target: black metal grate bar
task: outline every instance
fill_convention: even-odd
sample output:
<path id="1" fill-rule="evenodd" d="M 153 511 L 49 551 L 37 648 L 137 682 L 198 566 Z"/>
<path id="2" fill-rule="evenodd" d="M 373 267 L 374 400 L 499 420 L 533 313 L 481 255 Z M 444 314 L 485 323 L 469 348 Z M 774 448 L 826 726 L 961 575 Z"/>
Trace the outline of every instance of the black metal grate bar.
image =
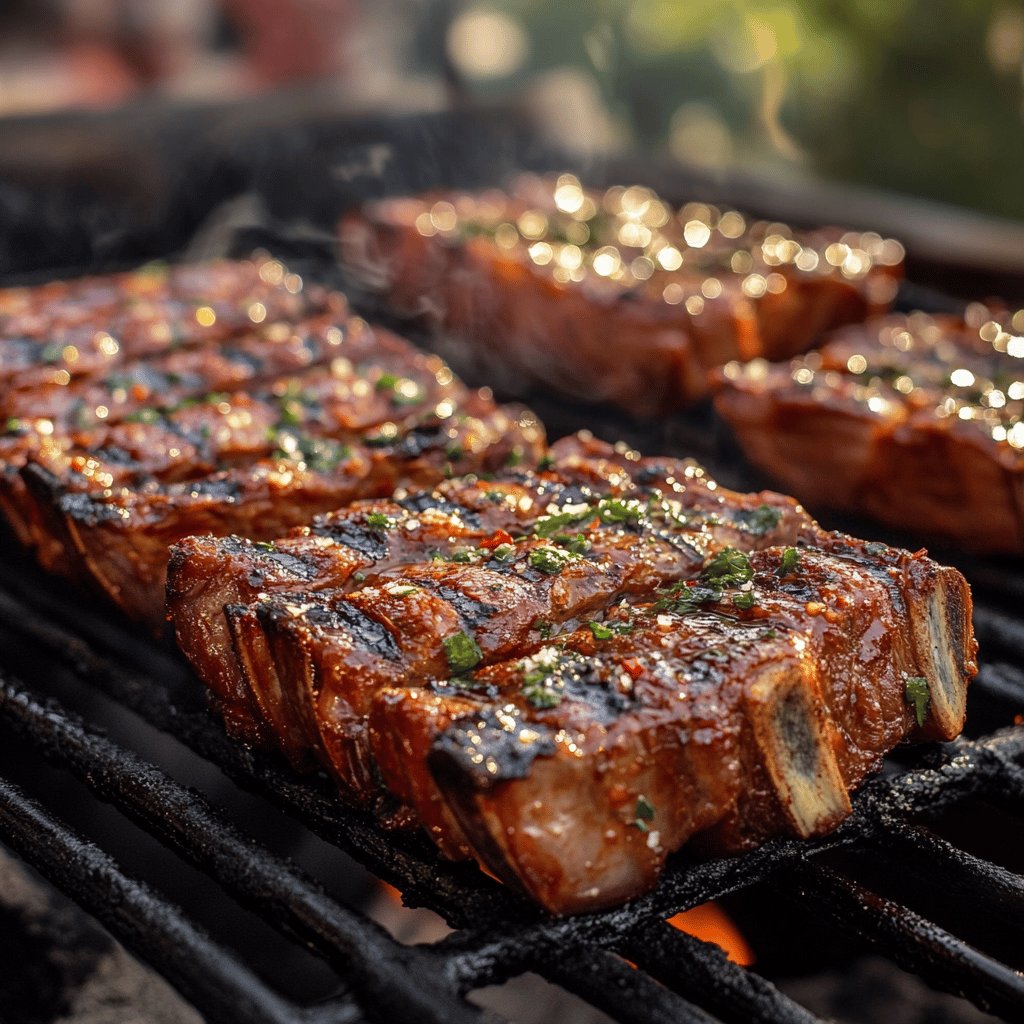
<path id="1" fill-rule="evenodd" d="M 925 918 L 895 901 L 881 896 L 831 868 L 809 861 L 794 868 L 791 875 L 798 896 L 812 908 L 830 917 L 844 928 L 852 929 L 903 967 L 925 979 L 932 986 L 967 998 L 983 1009 L 1013 1020 L 1024 1019 L 1024 975 L 992 959 Z"/>
<path id="2" fill-rule="evenodd" d="M 282 861 L 237 831 L 201 797 L 183 788 L 159 769 L 102 736 L 89 732 L 51 700 L 43 705 L 23 686 L 6 682 L 0 674 L 0 718 L 35 745 L 51 761 L 69 769 L 95 792 L 213 877 L 233 895 L 291 937 L 316 949 L 342 974 L 358 994 L 367 1015 L 379 1020 L 413 1019 L 440 1024 L 477 1021 L 480 1014 L 436 983 L 439 969 L 427 952 L 399 946 L 380 927 L 339 905 L 293 865 Z"/>
<path id="3" fill-rule="evenodd" d="M 189 921 L 178 910 L 153 893 L 147 886 L 126 876 L 107 854 L 66 827 L 9 781 L 0 778 L 0 839 L 92 914 L 126 946 L 149 962 L 214 1024 L 236 1024 L 240 1020 L 263 1024 L 328 1024 L 317 1010 L 305 1012 L 287 1003 Z M 336 1024 L 347 1024 L 360 1018 L 353 1008 L 336 1007 L 329 1019 Z"/>
<path id="4" fill-rule="evenodd" d="M 926 882 L 935 892 L 945 895 L 954 894 L 977 912 L 1000 917 L 1019 930 L 1024 931 L 1024 877 L 958 848 L 926 828 L 893 821 L 870 839 L 869 843 L 891 869 L 903 877 L 910 875 L 918 882 Z"/>
<path id="5" fill-rule="evenodd" d="M 822 1024 L 818 1018 L 780 992 L 771 983 L 731 962 L 720 948 L 661 922 L 645 922 L 637 928 L 626 946 L 627 953 L 655 978 L 675 990 L 691 994 L 728 1024 Z"/>
<path id="6" fill-rule="evenodd" d="M 867 937 L 935 985 L 967 994 L 981 1006 L 1021 1010 L 1021 977 L 904 908 L 815 863 L 800 868 L 806 858 L 835 849 L 889 850 L 918 841 L 918 833 L 904 822 L 979 797 L 1018 804 L 1024 796 L 1024 729 L 1007 729 L 977 741 L 958 741 L 922 757 L 927 765 L 869 783 L 854 799 L 854 813 L 835 833 L 814 842 L 777 840 L 741 857 L 697 863 L 677 854 L 657 889 L 622 908 L 569 919 L 553 919 L 471 867 L 440 862 L 427 842 L 412 834 L 384 833 L 368 816 L 342 808 L 329 784 L 315 776 L 300 780 L 275 757 L 260 755 L 230 741 L 204 707 L 199 686 L 175 660 L 114 622 L 74 607 L 14 574 L 0 588 L 0 618 L 7 633 L 31 640 L 33 672 L 63 667 L 222 769 L 242 787 L 264 795 L 322 837 L 351 853 L 402 892 L 408 904 L 431 907 L 460 931 L 431 947 L 404 949 L 350 911 L 331 901 L 317 885 L 228 826 L 208 805 L 149 764 L 18 686 L 0 686 L 0 716 L 52 759 L 76 772 L 100 795 L 211 875 L 238 899 L 291 936 L 317 950 L 348 981 L 365 1012 L 381 1019 L 470 1020 L 480 1015 L 460 999 L 470 991 L 532 970 L 625 1021 L 672 1020 L 705 1024 L 712 1019 L 808 1024 L 815 1018 L 756 975 L 728 962 L 715 947 L 673 930 L 663 920 L 688 908 L 770 878 L 789 891 L 795 886 L 818 911 L 835 918 L 840 929 Z M 1018 899 L 1020 878 L 934 838 L 920 842 L 927 858 L 985 880 L 978 884 Z M 316 1009 L 298 1010 L 274 996 L 263 1011 L 291 1013 L 289 1020 L 345 1018 L 355 1012 L 345 999 Z M 988 668 L 980 684 L 1002 700 L 1016 681 Z M 245 1004 L 232 1004 L 235 1020 L 265 1021 Z M 86 907 L 73 878 L 64 887 Z M 150 921 L 159 933 L 164 919 L 159 913 Z M 884 920 L 889 911 L 898 911 L 897 925 Z"/>

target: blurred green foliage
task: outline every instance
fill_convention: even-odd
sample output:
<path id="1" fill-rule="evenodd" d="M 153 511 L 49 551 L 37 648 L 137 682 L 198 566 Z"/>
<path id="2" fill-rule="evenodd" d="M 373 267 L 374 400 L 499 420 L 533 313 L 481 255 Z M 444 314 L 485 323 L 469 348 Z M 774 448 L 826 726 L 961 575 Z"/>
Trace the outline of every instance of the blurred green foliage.
<path id="1" fill-rule="evenodd" d="M 638 147 L 669 150 L 681 158 L 714 166 L 752 166 L 815 172 L 832 179 L 912 193 L 1024 219 L 1024 3 L 1001 0 L 826 0 L 813 4 L 784 0 L 603 0 L 564 2 L 545 0 L 492 0 L 482 6 L 518 22 L 529 42 L 525 63 L 505 80 L 483 83 L 488 88 L 523 88 L 528 79 L 553 68 L 574 67 L 589 77 L 610 113 L 619 139 Z"/>

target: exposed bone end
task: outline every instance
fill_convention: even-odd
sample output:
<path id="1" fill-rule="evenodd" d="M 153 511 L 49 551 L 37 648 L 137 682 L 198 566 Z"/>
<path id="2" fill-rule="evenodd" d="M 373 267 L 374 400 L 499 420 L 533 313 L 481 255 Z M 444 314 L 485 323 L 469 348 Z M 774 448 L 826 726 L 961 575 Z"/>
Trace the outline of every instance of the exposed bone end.
<path id="1" fill-rule="evenodd" d="M 924 595 L 914 600 L 911 606 L 911 628 L 915 658 L 921 675 L 928 681 L 929 703 L 926 718 L 918 733 L 923 738 L 947 740 L 957 737 L 963 728 L 966 712 L 967 687 L 970 679 L 977 673 L 977 647 L 971 623 L 972 603 L 969 587 L 962 575 L 954 569 L 941 568 L 934 576 Z"/>
<path id="2" fill-rule="evenodd" d="M 832 829 L 851 812 L 851 804 L 826 727 L 825 712 L 815 671 L 809 662 L 801 660 L 777 663 L 762 669 L 748 688 L 746 709 L 763 763 L 783 813 L 796 834 L 806 838 Z"/>

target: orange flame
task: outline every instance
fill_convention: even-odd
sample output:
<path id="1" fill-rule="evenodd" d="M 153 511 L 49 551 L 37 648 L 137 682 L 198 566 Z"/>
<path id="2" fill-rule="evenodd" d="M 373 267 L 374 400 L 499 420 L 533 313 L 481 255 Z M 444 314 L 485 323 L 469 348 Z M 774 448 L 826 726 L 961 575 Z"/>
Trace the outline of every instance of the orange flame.
<path id="1" fill-rule="evenodd" d="M 755 955 L 739 930 L 717 903 L 709 902 L 671 917 L 667 922 L 671 926 L 703 940 L 717 944 L 723 949 L 729 960 L 742 966 L 748 966 L 755 962 Z"/>

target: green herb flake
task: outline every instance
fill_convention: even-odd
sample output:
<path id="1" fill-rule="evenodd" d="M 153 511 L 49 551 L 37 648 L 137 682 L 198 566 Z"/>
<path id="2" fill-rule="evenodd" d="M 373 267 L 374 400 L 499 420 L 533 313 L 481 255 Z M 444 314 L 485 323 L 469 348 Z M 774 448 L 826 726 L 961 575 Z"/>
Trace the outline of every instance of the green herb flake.
<path id="1" fill-rule="evenodd" d="M 357 571 L 351 575 L 354 582 L 360 583 L 364 582 L 367 577 L 365 573 L 361 571 Z"/>
<path id="2" fill-rule="evenodd" d="M 746 554 L 730 547 L 726 547 L 717 553 L 705 567 L 701 574 L 701 580 L 712 584 L 720 588 L 731 586 L 738 586 L 751 580 L 754 574 L 750 561 Z"/>
<path id="3" fill-rule="evenodd" d="M 555 464 L 554 458 L 550 455 L 544 455 L 538 463 L 536 468 L 537 472 L 543 472 L 552 469 Z"/>
<path id="4" fill-rule="evenodd" d="M 541 619 L 536 619 L 531 627 L 531 630 L 539 633 L 541 639 L 546 640 L 551 637 L 554 627 L 551 622 Z"/>
<path id="5" fill-rule="evenodd" d="M 386 530 L 391 529 L 396 525 L 395 520 L 383 513 L 377 512 L 371 512 L 366 517 L 366 523 L 370 528 Z"/>
<path id="6" fill-rule="evenodd" d="M 733 597 L 733 605 L 737 608 L 743 610 L 748 610 L 756 606 L 756 597 L 753 591 L 742 591 Z"/>
<path id="7" fill-rule="evenodd" d="M 564 527 L 574 525 L 595 517 L 595 510 L 589 506 L 581 511 L 565 512 L 543 517 L 537 520 L 534 526 L 534 532 L 537 537 L 548 538 L 564 531 Z"/>
<path id="8" fill-rule="evenodd" d="M 609 525 L 635 523 L 643 517 L 644 509 L 640 503 L 634 500 L 608 499 L 603 499 L 599 502 L 597 511 L 602 522 Z"/>
<path id="9" fill-rule="evenodd" d="M 395 375 L 390 373 L 383 373 L 377 380 L 375 387 L 379 391 L 393 391 L 398 383 L 399 378 Z"/>
<path id="10" fill-rule="evenodd" d="M 655 816 L 655 806 L 642 794 L 638 796 L 636 808 L 636 818 L 648 822 L 653 821 Z"/>
<path id="11" fill-rule="evenodd" d="M 555 575 L 561 572 L 573 558 L 572 554 L 559 548 L 546 546 L 533 549 L 529 552 L 528 559 L 529 565 L 548 575 Z"/>
<path id="12" fill-rule="evenodd" d="M 750 533 L 756 536 L 765 536 L 778 525 L 782 518 L 782 511 L 766 504 L 762 504 L 755 508 L 739 512 L 734 515 L 735 521 L 743 526 Z"/>
<path id="13" fill-rule="evenodd" d="M 20 431 L 23 422 L 20 419 L 12 417 L 7 420 L 4 429 L 4 433 L 11 434 Z"/>
<path id="14" fill-rule="evenodd" d="M 930 702 L 930 691 L 926 677 L 914 676 L 906 678 L 905 685 L 906 701 L 914 707 L 916 720 L 919 727 L 923 726 L 926 718 Z"/>
<path id="15" fill-rule="evenodd" d="M 778 571 L 778 575 L 782 577 L 786 576 L 798 570 L 799 566 L 800 555 L 798 549 L 794 547 L 786 547 L 783 553 Z"/>
<path id="16" fill-rule="evenodd" d="M 258 541 L 253 544 L 256 547 L 269 552 L 274 552 L 277 550 L 275 544 L 269 541 Z"/>
<path id="17" fill-rule="evenodd" d="M 483 658 L 482 651 L 474 639 L 463 632 L 457 632 L 443 639 L 442 644 L 449 667 L 454 674 L 458 675 L 467 672 L 476 666 Z"/>
<path id="18" fill-rule="evenodd" d="M 505 461 L 505 466 L 509 468 L 516 468 L 522 464 L 524 457 L 523 449 L 519 446 L 515 446 L 509 453 Z"/>
<path id="19" fill-rule="evenodd" d="M 597 640 L 608 640 L 613 638 L 615 634 L 614 630 L 602 623 L 595 621 L 590 621 L 588 624 L 593 636 Z"/>
<path id="20" fill-rule="evenodd" d="M 505 562 L 510 560 L 515 557 L 516 549 L 513 544 L 505 543 L 497 546 L 491 552 L 491 557 L 500 562 Z"/>

